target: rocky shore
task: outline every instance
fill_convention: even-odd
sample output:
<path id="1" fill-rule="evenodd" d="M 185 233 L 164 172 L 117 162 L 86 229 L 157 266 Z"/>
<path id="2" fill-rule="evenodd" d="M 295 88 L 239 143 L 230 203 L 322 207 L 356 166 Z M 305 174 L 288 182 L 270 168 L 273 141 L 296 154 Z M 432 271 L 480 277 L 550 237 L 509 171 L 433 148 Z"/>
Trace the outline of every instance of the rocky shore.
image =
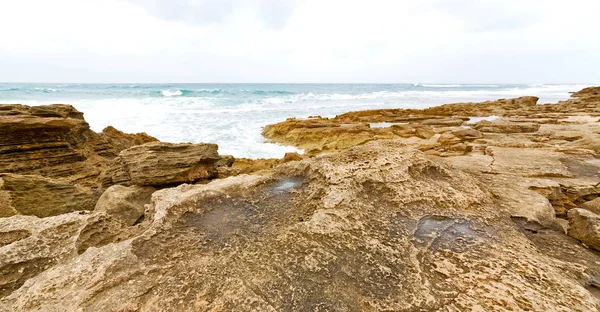
<path id="1" fill-rule="evenodd" d="M 305 149 L 305 155 L 289 154 L 282 159 L 241 159 L 219 154 L 217 144 L 177 144 L 161 142 L 145 133 L 126 134 L 109 126 L 98 134 L 90 129 L 81 112 L 68 105 L 29 106 L 0 104 L 0 311 L 518 311 L 596 311 L 600 309 L 600 86 L 575 92 L 571 99 L 555 104 L 538 104 L 536 96 L 479 103 L 458 103 L 423 109 L 391 109 L 351 112 L 331 118 L 290 119 L 264 128 L 264 136 L 273 142 Z"/>

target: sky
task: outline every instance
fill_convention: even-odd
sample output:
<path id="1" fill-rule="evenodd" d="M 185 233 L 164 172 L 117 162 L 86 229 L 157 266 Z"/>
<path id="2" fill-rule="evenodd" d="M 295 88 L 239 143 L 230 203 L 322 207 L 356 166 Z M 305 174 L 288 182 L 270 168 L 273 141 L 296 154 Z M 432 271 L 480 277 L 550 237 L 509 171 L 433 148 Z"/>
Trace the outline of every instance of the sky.
<path id="1" fill-rule="evenodd" d="M 368 0 L 126 0 L 0 0 L 0 82 L 134 82 L 138 83 L 181 82 L 258 82 L 299 83 L 303 82 L 388 83 L 600 83 L 600 40 L 598 40 L 600 0 Z"/>

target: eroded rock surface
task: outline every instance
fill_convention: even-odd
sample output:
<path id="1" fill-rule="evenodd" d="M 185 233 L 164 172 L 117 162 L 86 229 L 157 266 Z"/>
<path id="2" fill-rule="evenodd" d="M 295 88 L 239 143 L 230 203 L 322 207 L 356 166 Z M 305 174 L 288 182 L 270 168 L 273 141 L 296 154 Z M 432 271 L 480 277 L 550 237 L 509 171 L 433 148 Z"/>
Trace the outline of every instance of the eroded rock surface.
<path id="1" fill-rule="evenodd" d="M 217 151 L 219 147 L 215 144 L 197 144 L 183 143 L 179 144 L 156 142 L 132 147 L 121 152 L 105 175 L 103 182 L 108 185 L 117 184 L 147 186 L 165 186 L 211 179 L 218 177 L 217 163 L 220 159 Z"/>
<path id="2" fill-rule="evenodd" d="M 142 187 L 134 186 L 128 187 L 120 185 L 115 185 L 108 188 L 100 197 L 96 203 L 94 211 L 103 212 L 128 225 L 133 225 L 145 214 L 145 205 L 149 203 L 152 194 L 156 189 L 149 187 Z"/>
<path id="3" fill-rule="evenodd" d="M 41 217 L 53 216 L 74 211 L 83 210 L 93 210 L 100 193 L 92 188 L 73 184 L 65 180 L 46 178 L 40 176 L 34 175 L 0 174 L 0 217 L 8 217 L 14 215 L 29 215 Z"/>
<path id="4" fill-rule="evenodd" d="M 600 302 L 589 290 L 599 271 L 600 256 L 583 251 L 564 257 L 580 246 L 562 232 L 540 228 L 537 235 L 516 223 L 510 212 L 477 176 L 430 159 L 426 155 L 399 142 L 378 141 L 337 154 L 291 162 L 280 166 L 270 175 L 254 176 L 246 175 L 215 181 L 205 185 L 183 185 L 153 193 L 151 225 L 142 233 L 126 240 L 87 248 L 30 277 L 0 300 L 3 310 L 59 311 L 73 309 L 113 311 L 131 310 L 272 311 L 373 311 L 382 310 L 405 311 L 468 311 L 472 310 L 493 311 L 525 310 L 544 311 L 594 311 L 600 307 Z"/>

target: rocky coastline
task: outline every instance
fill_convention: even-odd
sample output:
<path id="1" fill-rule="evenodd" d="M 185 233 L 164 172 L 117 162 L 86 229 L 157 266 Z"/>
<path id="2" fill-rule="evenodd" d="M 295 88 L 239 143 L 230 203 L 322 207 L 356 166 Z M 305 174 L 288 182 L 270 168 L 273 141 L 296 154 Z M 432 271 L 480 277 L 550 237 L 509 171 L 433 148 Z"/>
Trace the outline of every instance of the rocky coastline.
<path id="1" fill-rule="evenodd" d="M 80 112 L 69 105 L 28 106 L 16 104 L 0 104 L 0 311 L 522 311 L 600 311 L 600 86 L 574 92 L 570 99 L 554 104 L 539 104 L 534 96 L 477 103 L 456 103 L 422 109 L 386 109 L 351 112 L 330 118 L 291 119 L 265 127 L 263 134 L 271 142 L 303 148 L 305 155 L 291 153 L 280 159 L 242 159 L 219 154 L 217 144 L 166 143 L 144 133 L 126 134 L 110 126 L 99 133 L 92 131 Z"/>

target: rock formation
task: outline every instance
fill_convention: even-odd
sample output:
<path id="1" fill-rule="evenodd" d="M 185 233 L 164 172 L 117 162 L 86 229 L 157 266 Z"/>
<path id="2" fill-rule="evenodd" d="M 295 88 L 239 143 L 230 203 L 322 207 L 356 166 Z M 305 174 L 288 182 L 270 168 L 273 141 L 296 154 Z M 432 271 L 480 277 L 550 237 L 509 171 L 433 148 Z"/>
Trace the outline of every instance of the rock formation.
<path id="1" fill-rule="evenodd" d="M 155 143 L 146 135 L 128 135 L 110 127 L 100 134 L 89 131 L 79 112 L 65 105 L 36 108 L 18 105 L 0 106 L 0 123 L 16 117 L 27 127 L 32 123 L 63 126 L 30 132 L 31 140 L 17 145 L 15 138 L 0 141 L 0 168 L 0 243 L 0 311 L 495 311 L 599 311 L 600 305 L 600 218 L 597 214 L 600 195 L 600 88 L 588 88 L 557 104 L 536 105 L 536 97 L 445 105 L 422 110 L 377 110 L 347 113 L 333 118 L 291 119 L 265 128 L 264 134 L 274 141 L 306 149 L 308 155 L 289 154 L 282 159 L 250 160 L 218 155 L 216 145 Z M 40 150 L 49 153 L 53 143 L 71 168 L 57 161 L 41 164 L 32 145 L 41 143 Z M 6 152 L 10 150 L 23 164 L 9 164 Z M 35 141 L 45 133 L 61 133 Z"/>
<path id="2" fill-rule="evenodd" d="M 396 142 L 380 141 L 353 148 L 339 154 L 293 162 L 277 167 L 272 174 L 260 176 L 243 175 L 202 185 L 184 185 L 155 192 L 147 215 L 151 223 L 142 234 L 120 242 L 93 241 L 85 251 L 43 255 L 49 263 L 45 270 L 25 269 L 26 274 L 14 275 L 12 286 L 6 286 L 0 305 L 9 310 L 164 310 L 292 311 L 437 310 L 557 310 L 592 311 L 599 308 L 600 301 L 588 291 L 600 272 L 598 256 L 557 231 L 541 228 L 533 235 L 511 217 L 511 213 L 478 177 L 427 158 L 425 154 Z M 94 216 L 69 214 L 80 221 L 62 233 L 73 241 L 82 236 L 80 229 Z M 32 248 L 34 234 L 3 246 L 3 254 L 17 255 L 17 248 Z M 67 250 L 75 250 L 77 246 L 64 243 Z M 4 271 L 14 272 L 13 265 Z M 572 253 L 567 261 L 563 255 Z M 15 226 L 10 231 L 23 230 Z"/>
<path id="3" fill-rule="evenodd" d="M 217 151 L 218 147 L 216 144 L 177 144 L 157 142 L 132 147 L 121 152 L 115 160 L 112 166 L 106 173 L 103 183 L 107 185 L 115 184 L 149 186 L 165 186 L 211 179 L 217 177 L 217 162 L 220 158 Z"/>
<path id="4" fill-rule="evenodd" d="M 54 104 L 45 106 L 0 105 L 0 173 L 35 174 L 51 178 L 63 178 L 71 182 L 88 186 L 95 186 L 99 175 L 103 172 L 110 162 L 122 149 L 131 147 L 135 144 L 141 144 L 158 140 L 145 134 L 129 135 L 123 133 L 112 128 L 107 128 L 104 133 L 96 133 L 90 129 L 81 112 L 69 105 Z"/>

